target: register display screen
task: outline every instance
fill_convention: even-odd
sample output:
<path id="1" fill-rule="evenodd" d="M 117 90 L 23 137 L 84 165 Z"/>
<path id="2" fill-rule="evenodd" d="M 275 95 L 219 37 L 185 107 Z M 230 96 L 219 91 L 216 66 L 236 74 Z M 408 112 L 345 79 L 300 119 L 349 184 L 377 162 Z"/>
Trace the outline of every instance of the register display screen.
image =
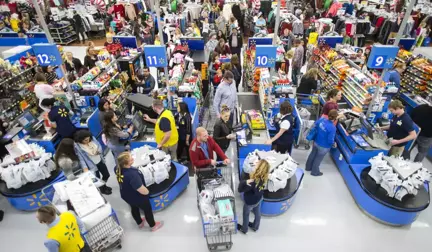
<path id="1" fill-rule="evenodd" d="M 19 117 L 18 121 L 21 126 L 25 128 L 27 128 L 35 122 L 36 122 L 36 120 L 34 116 L 29 112 L 24 112 L 24 114 L 23 115 Z"/>

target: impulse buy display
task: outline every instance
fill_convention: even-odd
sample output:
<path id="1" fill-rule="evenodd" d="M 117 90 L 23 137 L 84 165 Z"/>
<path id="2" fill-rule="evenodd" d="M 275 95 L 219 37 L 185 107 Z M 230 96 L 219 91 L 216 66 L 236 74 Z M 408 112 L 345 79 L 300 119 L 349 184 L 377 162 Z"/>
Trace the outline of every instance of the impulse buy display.
<path id="1" fill-rule="evenodd" d="M 401 91 L 410 93 L 418 95 L 425 97 L 432 93 L 432 61 L 420 55 L 415 56 L 411 52 L 404 50 L 399 50 L 397 60 L 404 63 L 408 62 L 406 70 L 401 77 Z"/>

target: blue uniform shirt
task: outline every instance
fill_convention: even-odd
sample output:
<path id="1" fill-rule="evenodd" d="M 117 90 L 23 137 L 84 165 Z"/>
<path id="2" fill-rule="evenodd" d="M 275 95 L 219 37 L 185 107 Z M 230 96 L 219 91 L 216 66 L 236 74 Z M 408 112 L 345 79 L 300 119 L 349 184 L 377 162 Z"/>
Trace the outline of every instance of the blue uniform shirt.
<path id="1" fill-rule="evenodd" d="M 71 120 L 69 117 L 69 109 L 62 105 L 58 106 L 53 106 L 48 114 L 48 116 L 49 120 L 56 123 L 56 130 L 59 135 L 64 138 L 65 137 L 73 137 L 74 132 L 75 133 L 76 129 Z"/>
<path id="2" fill-rule="evenodd" d="M 334 143 L 335 136 L 336 132 L 336 128 L 332 121 L 331 121 L 326 118 L 320 118 L 316 123 L 317 131 L 317 135 L 315 141 L 315 143 L 321 147 L 326 148 L 331 148 Z"/>
<path id="3" fill-rule="evenodd" d="M 408 136 L 410 132 L 414 130 L 414 127 L 413 122 L 410 116 L 406 113 L 405 113 L 398 117 L 397 116 L 393 116 L 393 117 L 390 124 L 390 128 L 387 135 L 392 138 L 396 140 L 399 140 L 404 138 Z M 400 147 L 405 145 L 408 143 L 406 142 L 396 145 L 396 146 Z"/>
<path id="4" fill-rule="evenodd" d="M 148 197 L 148 196 L 143 195 L 137 191 L 141 186 L 145 186 L 145 184 L 143 176 L 139 170 L 133 167 L 129 168 L 123 168 L 121 176 L 118 179 L 120 186 L 120 191 L 122 199 L 126 201 L 129 205 L 142 205 L 144 201 L 143 202 L 143 198 Z"/>

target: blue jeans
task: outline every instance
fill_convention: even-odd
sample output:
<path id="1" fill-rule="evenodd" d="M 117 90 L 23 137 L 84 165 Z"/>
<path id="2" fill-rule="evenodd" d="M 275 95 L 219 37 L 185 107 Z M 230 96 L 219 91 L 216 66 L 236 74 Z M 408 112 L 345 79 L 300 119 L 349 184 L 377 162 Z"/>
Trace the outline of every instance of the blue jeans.
<path id="1" fill-rule="evenodd" d="M 246 233 L 247 231 L 248 233 L 249 218 L 250 212 L 253 211 L 255 217 L 254 220 L 253 225 L 252 227 L 256 230 L 258 230 L 260 225 L 261 213 L 261 209 L 260 211 L 262 199 L 257 204 L 253 205 L 248 205 L 245 203 L 243 207 L 243 220 L 242 231 Z"/>
<path id="2" fill-rule="evenodd" d="M 315 143 L 314 143 L 312 151 L 309 155 L 306 164 L 306 171 L 311 171 L 312 176 L 313 175 L 319 175 L 320 171 L 319 167 L 322 161 L 325 156 L 330 150 L 330 148 L 324 148 L 319 146 Z"/>
<path id="3" fill-rule="evenodd" d="M 292 84 L 296 86 L 298 85 L 298 76 L 299 76 L 301 72 L 301 68 L 294 68 L 293 66 L 292 71 Z"/>

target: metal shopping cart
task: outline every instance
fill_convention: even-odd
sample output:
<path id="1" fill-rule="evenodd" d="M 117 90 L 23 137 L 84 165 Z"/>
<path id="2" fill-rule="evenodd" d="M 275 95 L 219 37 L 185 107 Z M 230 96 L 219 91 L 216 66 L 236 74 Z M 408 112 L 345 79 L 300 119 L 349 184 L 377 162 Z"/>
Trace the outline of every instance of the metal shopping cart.
<path id="1" fill-rule="evenodd" d="M 320 103 L 317 95 L 305 94 L 300 94 L 296 93 L 296 105 L 298 112 L 298 116 L 302 119 L 302 123 L 301 128 L 299 134 L 299 139 L 294 146 L 295 148 L 299 148 L 300 145 L 304 145 L 306 150 L 310 149 L 310 142 L 306 140 L 306 136 L 307 136 L 315 121 L 319 119 L 320 115 Z"/>
<path id="2" fill-rule="evenodd" d="M 236 233 L 237 229 L 237 218 L 235 208 L 235 200 L 234 193 L 230 194 L 221 194 L 215 193 L 214 200 L 229 200 L 232 207 L 233 215 L 233 219 L 227 220 L 220 220 L 216 222 L 206 221 L 201 210 L 199 199 L 199 195 L 206 185 L 211 183 L 216 184 L 228 184 L 233 193 L 233 183 L 232 168 L 224 166 L 218 165 L 218 167 L 205 168 L 197 169 L 196 173 L 197 195 L 197 203 L 201 218 L 203 227 L 204 236 L 206 240 L 209 251 L 223 251 L 230 250 L 233 244 L 232 239 L 232 235 Z"/>
<path id="3" fill-rule="evenodd" d="M 92 252 L 101 252 L 110 251 L 114 249 L 122 247 L 121 243 L 121 239 L 124 232 L 122 227 L 121 227 L 116 214 L 112 208 L 111 213 L 106 217 L 82 234 L 86 242 L 90 247 Z M 53 185 L 50 185 L 42 189 L 42 194 L 48 199 L 52 199 L 50 202 L 56 209 L 58 213 L 62 212 L 57 207 L 62 204 L 70 208 L 72 204 L 68 203 L 62 202 Z M 96 209 L 85 216 L 82 216 L 81 219 L 92 214 L 96 214 Z M 105 198 L 105 205 L 107 202 Z"/>

